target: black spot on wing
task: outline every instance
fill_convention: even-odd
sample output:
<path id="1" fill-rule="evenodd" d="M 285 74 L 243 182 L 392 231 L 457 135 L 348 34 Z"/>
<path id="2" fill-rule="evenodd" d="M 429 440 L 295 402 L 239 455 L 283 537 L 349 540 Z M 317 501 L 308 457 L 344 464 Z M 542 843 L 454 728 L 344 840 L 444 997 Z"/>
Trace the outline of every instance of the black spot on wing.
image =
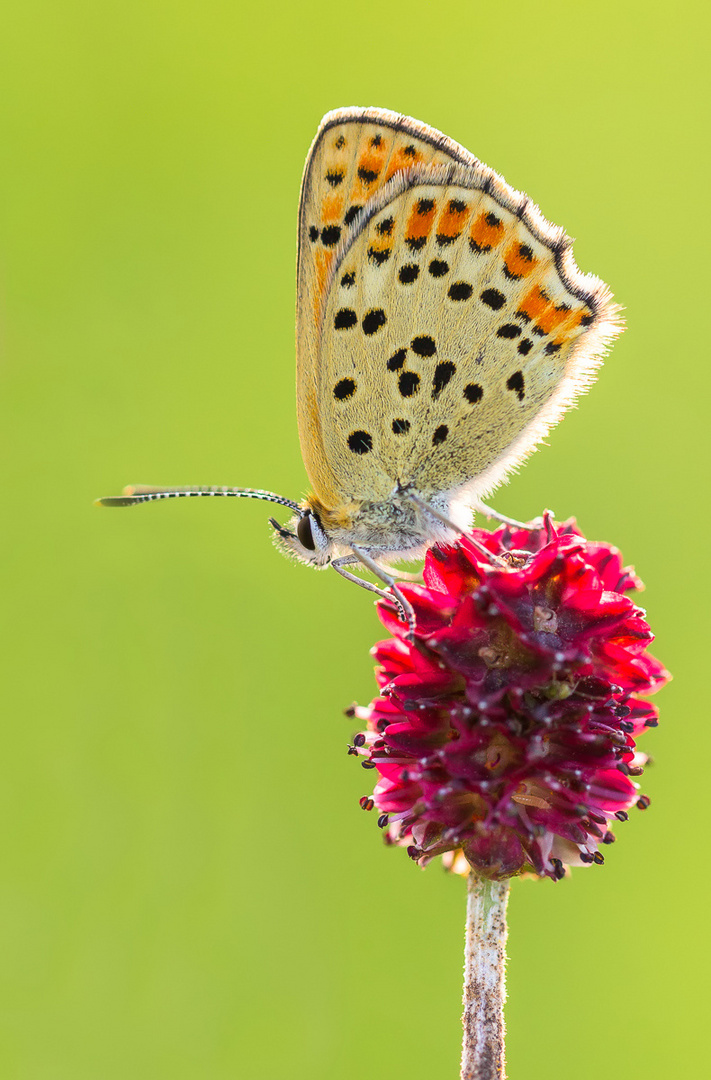
<path id="1" fill-rule="evenodd" d="M 377 265 L 380 266 L 390 258 L 392 251 L 391 247 L 379 250 L 371 246 L 368 249 L 368 258 Z"/>
<path id="2" fill-rule="evenodd" d="M 363 167 L 359 167 L 358 170 L 358 176 L 364 183 L 369 185 L 374 182 L 378 175 L 377 171 Z"/>
<path id="3" fill-rule="evenodd" d="M 420 381 L 420 377 L 416 372 L 408 371 L 403 371 L 400 375 L 398 381 L 398 387 L 400 394 L 404 397 L 410 397 L 416 394 L 419 388 Z"/>
<path id="4" fill-rule="evenodd" d="M 362 323 L 362 327 L 363 331 L 367 336 L 371 336 L 377 332 L 387 321 L 385 313 L 382 309 L 370 309 L 363 318 Z"/>
<path id="5" fill-rule="evenodd" d="M 445 260 L 434 259 L 429 263 L 428 270 L 431 275 L 436 278 L 444 276 L 448 273 L 450 268 L 448 263 Z"/>
<path id="6" fill-rule="evenodd" d="M 333 391 L 334 397 L 338 400 L 345 400 L 351 397 L 354 393 L 356 389 L 356 384 L 354 380 L 349 378 L 344 378 L 336 384 Z"/>
<path id="7" fill-rule="evenodd" d="M 451 380 L 456 371 L 456 367 L 452 362 L 446 361 L 438 363 L 435 369 L 433 379 L 432 398 L 436 400 Z"/>
<path id="8" fill-rule="evenodd" d="M 495 310 L 499 310 L 504 305 L 506 298 L 504 294 L 498 290 L 494 289 L 486 289 L 481 293 L 480 298 L 483 303 Z"/>
<path id="9" fill-rule="evenodd" d="M 478 384 L 468 384 L 464 389 L 464 396 L 470 404 L 477 404 L 483 397 L 483 388 Z"/>
<path id="10" fill-rule="evenodd" d="M 353 327 L 357 324 L 358 320 L 357 316 L 354 310 L 346 308 L 341 308 L 336 314 L 334 320 L 334 327 L 336 330 L 349 329 Z"/>
<path id="11" fill-rule="evenodd" d="M 400 283 L 409 284 L 415 281 L 419 275 L 420 271 L 420 267 L 416 264 L 407 264 L 402 266 L 398 275 Z"/>
<path id="12" fill-rule="evenodd" d="M 508 379 L 506 384 L 508 389 L 516 393 L 520 402 L 525 398 L 525 385 L 522 371 L 519 370 L 513 373 Z"/>
<path id="13" fill-rule="evenodd" d="M 350 449 L 353 453 L 361 455 L 371 452 L 373 444 L 371 435 L 367 432 L 362 430 L 357 430 L 350 434 L 347 441 Z"/>
<path id="14" fill-rule="evenodd" d="M 329 247 L 334 247 L 339 241 L 341 234 L 341 228 L 338 226 L 329 226 L 321 230 L 321 240 L 324 246 Z"/>
<path id="15" fill-rule="evenodd" d="M 424 357 L 430 357 L 434 355 L 436 351 L 436 345 L 434 340 L 431 336 L 425 335 L 412 338 L 411 346 L 413 351 L 418 355 Z"/>

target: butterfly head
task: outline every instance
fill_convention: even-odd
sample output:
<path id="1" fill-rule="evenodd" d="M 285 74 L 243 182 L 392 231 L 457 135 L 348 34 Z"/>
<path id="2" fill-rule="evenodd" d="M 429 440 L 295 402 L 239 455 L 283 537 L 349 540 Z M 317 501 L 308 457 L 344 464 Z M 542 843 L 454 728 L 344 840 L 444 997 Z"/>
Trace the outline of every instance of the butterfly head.
<path id="1" fill-rule="evenodd" d="M 317 512 L 310 507 L 299 508 L 297 515 L 285 526 L 280 525 L 273 517 L 268 520 L 274 529 L 277 544 L 285 553 L 293 556 L 303 562 L 322 568 L 326 567 L 336 553 L 335 546 L 324 528 Z"/>

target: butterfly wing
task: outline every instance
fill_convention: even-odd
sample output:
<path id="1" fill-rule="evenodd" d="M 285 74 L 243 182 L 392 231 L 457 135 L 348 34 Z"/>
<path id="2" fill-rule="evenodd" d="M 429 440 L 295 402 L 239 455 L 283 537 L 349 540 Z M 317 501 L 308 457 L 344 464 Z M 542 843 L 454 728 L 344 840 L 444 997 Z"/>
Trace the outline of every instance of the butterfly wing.
<path id="1" fill-rule="evenodd" d="M 305 463 L 317 497 L 327 506 L 390 498 L 395 483 L 411 484 L 426 498 L 447 492 L 481 497 L 524 458 L 592 379 L 605 344 L 616 333 L 615 308 L 603 283 L 577 271 L 566 234 L 547 223 L 535 206 L 451 140 L 406 118 L 381 112 L 348 110 L 325 120 L 307 162 L 300 218 L 298 377 L 300 434 Z M 346 209 L 339 225 L 328 224 L 329 174 L 342 172 L 348 195 L 341 204 L 361 206 L 348 223 Z M 381 163 L 366 156 L 383 147 Z"/>
<path id="2" fill-rule="evenodd" d="M 344 108 L 325 115 L 306 159 L 299 206 L 296 333 L 297 361 L 297 402 L 299 434 L 303 459 L 314 490 L 325 503 L 334 506 L 340 503 L 342 478 L 325 452 L 320 397 L 322 383 L 321 344 L 323 309 L 332 277 L 333 264 L 348 235 L 353 234 L 357 216 L 396 175 L 417 166 L 472 160 L 471 155 L 441 133 L 399 114 L 375 108 Z"/>

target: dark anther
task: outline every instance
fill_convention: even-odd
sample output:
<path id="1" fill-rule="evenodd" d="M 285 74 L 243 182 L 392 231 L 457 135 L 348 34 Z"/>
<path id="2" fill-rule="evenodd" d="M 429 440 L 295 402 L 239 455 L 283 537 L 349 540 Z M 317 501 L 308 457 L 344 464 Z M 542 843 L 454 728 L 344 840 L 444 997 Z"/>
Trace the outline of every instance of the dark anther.
<path id="1" fill-rule="evenodd" d="M 629 816 L 627 812 L 623 810 L 616 811 L 614 816 L 621 822 L 628 820 Z"/>
<path id="2" fill-rule="evenodd" d="M 641 810 L 646 810 L 650 805 L 651 801 L 650 797 L 646 795 L 641 795 L 636 803 L 636 807 Z"/>
<path id="3" fill-rule="evenodd" d="M 369 761 L 362 761 L 361 764 L 364 769 L 373 769 L 376 767 L 374 763 Z"/>
<path id="4" fill-rule="evenodd" d="M 378 819 L 377 824 L 379 828 L 383 829 L 388 825 L 389 819 L 387 814 L 382 814 Z"/>
<path id="5" fill-rule="evenodd" d="M 354 737 L 353 742 L 356 747 L 361 747 L 365 745 L 366 739 L 365 734 L 359 733 Z"/>
<path id="6" fill-rule="evenodd" d="M 371 811 L 374 806 L 374 802 L 372 798 L 368 796 L 364 796 L 359 799 L 359 804 L 362 809 L 367 811 Z"/>

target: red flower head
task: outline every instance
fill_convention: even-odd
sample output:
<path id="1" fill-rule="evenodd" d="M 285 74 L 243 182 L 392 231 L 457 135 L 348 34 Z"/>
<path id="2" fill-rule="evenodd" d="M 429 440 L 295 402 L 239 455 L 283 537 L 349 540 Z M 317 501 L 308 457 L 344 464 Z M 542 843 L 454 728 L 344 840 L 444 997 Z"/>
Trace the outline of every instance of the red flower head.
<path id="1" fill-rule="evenodd" d="M 641 775 L 647 757 L 635 751 L 635 736 L 658 723 L 656 709 L 639 698 L 660 688 L 669 675 L 645 650 L 653 637 L 640 609 L 624 594 L 642 585 L 614 547 L 585 540 L 572 520 L 555 529 L 548 516 L 530 527 L 472 531 L 450 548 L 431 548 L 425 561 L 424 586 L 401 586 L 417 616 L 415 636 L 387 604 L 379 604 L 379 618 L 394 636 L 374 647 L 380 693 L 367 709 L 354 710 L 368 727 L 355 738 L 353 751 L 365 756 L 364 766 L 381 774 L 373 795 L 360 800 L 365 809 L 377 808 L 388 840 L 406 845 L 411 856 L 423 865 L 438 854 L 457 870 L 471 866 L 490 878 L 505 878 L 526 870 L 558 880 L 568 865 L 604 862 L 599 846 L 615 840 L 609 824 L 626 818 L 630 806 L 647 807 L 633 778 Z"/>

